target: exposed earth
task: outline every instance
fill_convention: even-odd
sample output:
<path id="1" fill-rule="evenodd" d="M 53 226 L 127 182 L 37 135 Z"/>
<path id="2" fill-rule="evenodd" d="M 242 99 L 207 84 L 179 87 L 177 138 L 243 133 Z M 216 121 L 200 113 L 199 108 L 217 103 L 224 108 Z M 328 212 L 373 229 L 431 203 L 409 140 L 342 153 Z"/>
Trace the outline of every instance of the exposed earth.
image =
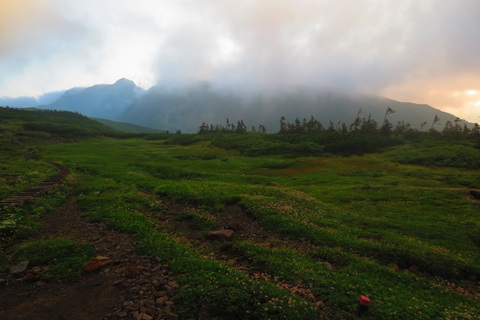
<path id="1" fill-rule="evenodd" d="M 36 281 L 32 282 L 12 276 L 5 280 L 6 284 L 2 285 L 0 292 L 0 319 L 59 319 L 176 319 L 169 306 L 174 304 L 175 289 L 177 285 L 174 276 L 168 271 L 168 265 L 160 263 L 150 257 L 138 255 L 134 250 L 135 242 L 131 236 L 107 228 L 101 223 L 90 223 L 81 216 L 75 205 L 72 196 L 65 203 L 44 218 L 42 229 L 29 240 L 45 239 L 53 237 L 60 237 L 93 244 L 99 257 L 108 257 L 111 262 L 97 270 L 84 275 L 79 281 L 73 282 L 54 281 L 50 282 Z M 23 275 L 27 275 L 33 271 L 27 270 Z"/>
<path id="2" fill-rule="evenodd" d="M 0 277 L 0 319 L 14 320 L 27 319 L 45 320 L 76 319 L 176 319 L 175 306 L 182 303 L 175 300 L 178 287 L 175 276 L 169 269 L 169 265 L 154 258 L 138 254 L 135 249 L 136 242 L 133 236 L 110 229 L 102 223 L 93 223 L 84 218 L 75 204 L 75 197 L 72 195 L 61 205 L 43 218 L 41 229 L 25 241 L 33 241 L 58 237 L 74 240 L 78 243 L 88 243 L 94 246 L 97 257 L 84 267 L 86 270 L 79 281 L 42 281 L 42 267 L 27 268 L 17 273 Z M 250 265 L 250 261 L 242 256 L 238 256 L 229 249 L 229 238 L 235 234 L 235 239 L 240 240 L 248 239 L 269 247 L 301 247 L 308 248 L 308 243 L 281 239 L 261 228 L 245 209 L 233 204 L 226 206 L 223 213 L 214 217 L 219 227 L 209 234 L 192 228 L 187 220 L 179 219 L 180 213 L 202 211 L 196 207 L 178 204 L 166 199 L 160 199 L 164 209 L 161 213 L 146 213 L 177 234 L 180 241 L 185 241 L 202 252 L 204 258 L 224 261 L 249 275 L 253 279 L 268 281 L 274 281 L 268 275 Z M 277 285 L 295 294 L 300 295 L 323 306 L 323 301 L 316 301 L 307 284 L 301 282 L 291 283 L 281 283 L 275 280 Z M 12 254 L 15 248 L 9 248 Z"/>
<path id="3" fill-rule="evenodd" d="M 44 280 L 41 276 L 46 268 L 42 266 L 28 266 L 5 275 L 0 275 L 0 320 L 58 320 L 65 319 L 74 320 L 93 319 L 117 320 L 128 319 L 142 320 L 178 319 L 175 308 L 183 303 L 176 300 L 176 294 L 179 288 L 175 275 L 170 269 L 168 264 L 153 257 L 141 255 L 135 250 L 136 242 L 133 236 L 110 229 L 105 224 L 88 221 L 76 206 L 74 195 L 70 195 L 63 204 L 45 216 L 41 223 L 42 227 L 26 241 L 32 241 L 54 238 L 70 239 L 78 243 L 85 243 L 93 245 L 96 256 L 83 266 L 84 271 L 79 281 Z M 253 241 L 263 246 L 281 248 L 292 248 L 303 251 L 307 251 L 312 248 L 308 242 L 283 238 L 273 234 L 262 228 L 250 214 L 248 209 L 236 203 L 227 204 L 221 213 L 213 215 L 199 208 L 184 204 L 179 204 L 164 198 L 158 198 L 161 204 L 159 212 L 142 212 L 174 234 L 178 239 L 197 249 L 203 258 L 222 261 L 246 274 L 252 279 L 272 282 L 282 288 L 313 302 L 323 310 L 322 319 L 329 319 L 332 313 L 326 305 L 313 294 L 309 284 L 300 280 L 292 282 L 281 282 L 254 266 L 249 259 L 231 250 L 230 240 L 233 236 L 236 241 Z M 191 220 L 182 218 L 186 212 L 198 213 L 202 216 L 207 216 L 218 225 L 209 232 L 192 227 Z M 25 197 L 32 198 L 37 194 L 37 186 L 8 201 L 20 206 Z M 465 289 L 460 286 L 438 279 L 439 282 L 452 287 L 460 293 L 478 297 L 478 292 L 470 288 Z M 326 261 L 318 261 L 329 268 L 335 269 L 338 267 Z M 7 249 L 7 257 L 13 255 L 15 247 Z M 418 273 L 412 266 L 408 271 Z M 204 318 L 199 315 L 192 315 L 192 318 Z M 398 270 L 397 265 L 392 265 L 391 269 Z M 50 185 L 45 182 L 40 185 Z"/>

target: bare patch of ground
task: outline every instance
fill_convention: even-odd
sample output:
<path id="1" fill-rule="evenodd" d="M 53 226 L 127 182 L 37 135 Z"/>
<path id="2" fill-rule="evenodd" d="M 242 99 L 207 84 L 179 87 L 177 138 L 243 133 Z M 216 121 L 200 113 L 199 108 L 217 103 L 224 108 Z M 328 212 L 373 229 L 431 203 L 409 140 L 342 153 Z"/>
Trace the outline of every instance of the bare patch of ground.
<path id="1" fill-rule="evenodd" d="M 101 223 L 91 223 L 81 216 L 71 197 L 62 205 L 44 219 L 41 230 L 28 241 L 59 237 L 70 239 L 80 243 L 89 243 L 94 245 L 97 255 L 108 257 L 111 263 L 92 273 L 87 273 L 77 282 L 57 281 L 38 281 L 33 283 L 8 275 L 0 287 L 0 319 L 19 320 L 54 320 L 67 319 L 71 320 L 98 319 L 162 319 L 167 316 L 174 317 L 172 308 L 176 287 L 175 277 L 168 269 L 168 265 L 160 263 L 153 258 L 137 254 L 134 249 L 136 243 L 132 236 L 109 229 Z"/>

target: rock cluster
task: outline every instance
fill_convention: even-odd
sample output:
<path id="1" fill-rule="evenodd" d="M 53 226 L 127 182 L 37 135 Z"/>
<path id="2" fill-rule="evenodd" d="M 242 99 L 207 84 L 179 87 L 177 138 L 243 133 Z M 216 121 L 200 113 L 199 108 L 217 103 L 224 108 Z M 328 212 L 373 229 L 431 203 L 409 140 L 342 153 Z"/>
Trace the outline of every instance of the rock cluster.
<path id="1" fill-rule="evenodd" d="M 35 286 L 40 287 L 46 284 L 44 281 L 41 281 L 42 274 L 46 269 L 39 266 L 35 266 L 29 269 L 29 261 L 22 261 L 17 264 L 13 265 L 9 268 L 9 275 L 4 278 L 0 279 L 0 284 L 7 285 L 11 284 L 15 282 L 23 282 L 34 283 Z"/>
<path id="2" fill-rule="evenodd" d="M 120 267 L 106 268 L 101 272 L 113 273 L 121 277 L 112 284 L 121 292 L 121 296 L 126 298 L 121 305 L 117 306 L 113 313 L 111 314 L 110 319 L 134 319 L 138 320 L 163 319 L 177 319 L 176 315 L 173 311 L 174 301 L 178 288 L 175 276 L 169 269 L 169 265 L 160 263 L 148 257 L 142 257 L 136 264 L 125 267 Z"/>

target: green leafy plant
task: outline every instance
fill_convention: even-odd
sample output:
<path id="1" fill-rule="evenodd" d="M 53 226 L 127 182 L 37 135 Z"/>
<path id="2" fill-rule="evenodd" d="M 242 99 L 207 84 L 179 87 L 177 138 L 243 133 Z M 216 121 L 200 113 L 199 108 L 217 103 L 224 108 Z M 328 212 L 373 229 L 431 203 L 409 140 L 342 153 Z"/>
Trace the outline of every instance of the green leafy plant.
<path id="1" fill-rule="evenodd" d="M 219 223 L 214 220 L 213 220 L 207 216 L 194 212 L 185 212 L 181 214 L 180 214 L 178 218 L 180 220 L 184 220 L 189 221 L 190 227 L 191 228 L 195 230 L 208 230 L 215 229 L 219 227 Z"/>
<path id="2" fill-rule="evenodd" d="M 15 256 L 17 261 L 30 261 L 30 265 L 45 266 L 49 268 L 45 271 L 44 277 L 49 278 L 72 280 L 76 280 L 80 278 L 82 271 L 81 267 L 88 259 L 94 255 L 94 250 L 92 245 L 86 244 L 80 244 L 68 239 L 56 238 L 49 239 L 25 243 L 17 249 Z"/>

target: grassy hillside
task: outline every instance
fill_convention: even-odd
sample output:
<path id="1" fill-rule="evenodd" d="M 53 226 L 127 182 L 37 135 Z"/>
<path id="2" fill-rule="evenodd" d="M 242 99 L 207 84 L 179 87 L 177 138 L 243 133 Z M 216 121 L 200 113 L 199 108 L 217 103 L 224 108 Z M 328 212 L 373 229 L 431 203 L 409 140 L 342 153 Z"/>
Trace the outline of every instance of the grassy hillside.
<path id="1" fill-rule="evenodd" d="M 113 121 L 105 119 L 94 118 L 94 121 L 95 120 L 108 126 L 117 131 L 131 133 L 161 133 L 162 131 L 160 130 L 144 127 L 136 125 L 130 123 L 120 122 Z"/>
<path id="2" fill-rule="evenodd" d="M 98 122 L 79 114 L 70 112 L 33 109 L 20 109 L 0 107 L 0 164 L 0 200 L 30 187 L 43 180 L 55 170 L 39 159 L 41 155 L 40 149 L 42 145 L 53 143 L 62 143 L 74 140 L 106 134 L 113 134 L 113 129 Z"/>
<path id="3" fill-rule="evenodd" d="M 77 113 L 65 111 L 44 110 L 34 109 L 20 109 L 0 107 L 0 118 L 2 122 L 2 130 L 6 130 L 6 126 L 8 125 L 23 129 L 23 133 L 30 132 L 41 132 L 65 138 L 72 138 L 92 136 L 100 134 L 110 133 L 114 130 L 103 124 Z"/>
<path id="4" fill-rule="evenodd" d="M 227 148 L 226 141 L 236 139 L 233 135 L 223 136 L 225 146 L 210 136 L 186 135 L 163 135 L 153 139 L 134 138 L 120 139 L 98 137 L 67 143 L 51 143 L 38 146 L 38 160 L 24 160 L 19 164 L 4 158 L 4 170 L 26 174 L 44 166 L 47 161 L 61 162 L 75 173 L 68 186 L 78 195 L 77 204 L 89 219 L 105 222 L 108 226 L 136 235 L 139 250 L 169 263 L 176 274 L 180 285 L 174 308 L 181 319 L 188 319 L 200 313 L 204 319 L 316 319 L 320 317 L 335 319 L 356 319 L 355 309 L 359 295 L 368 295 L 372 301 L 371 309 L 362 318 L 369 319 L 474 319 L 479 317 L 480 243 L 480 203 L 478 199 L 480 172 L 468 166 L 453 165 L 448 161 L 431 163 L 422 155 L 431 153 L 438 160 L 445 146 L 458 151 L 461 158 L 477 151 L 472 143 L 460 145 L 456 142 L 426 143 L 408 142 L 364 155 L 342 156 L 324 152 L 308 157 L 283 157 L 279 155 L 247 156 L 236 148 Z M 208 231 L 220 225 L 237 225 L 233 240 L 223 245 L 204 239 Z M 190 204 L 189 211 L 169 213 L 171 203 Z M 2 190 L 9 182 L 0 179 Z M 30 165 L 29 170 L 21 167 L 22 162 Z"/>

